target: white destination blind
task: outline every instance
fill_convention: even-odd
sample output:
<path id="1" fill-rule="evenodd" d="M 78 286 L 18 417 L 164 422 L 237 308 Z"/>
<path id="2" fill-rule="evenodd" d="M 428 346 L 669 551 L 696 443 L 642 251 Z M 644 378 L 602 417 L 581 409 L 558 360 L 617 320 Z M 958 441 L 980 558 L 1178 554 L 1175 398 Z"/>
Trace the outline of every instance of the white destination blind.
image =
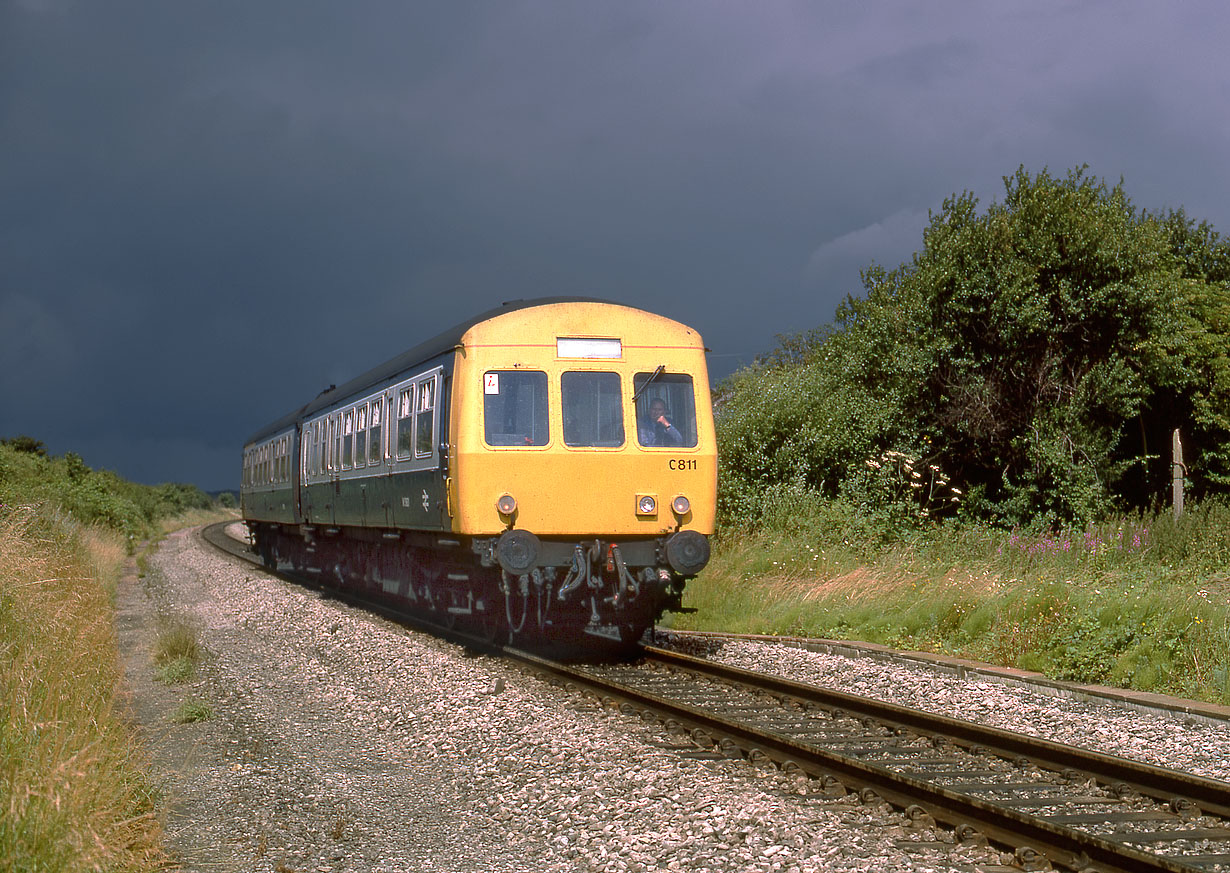
<path id="1" fill-rule="evenodd" d="M 617 359 L 622 357 L 622 344 L 619 338 L 594 338 L 560 337 L 557 340 L 557 356 L 563 358 Z"/>

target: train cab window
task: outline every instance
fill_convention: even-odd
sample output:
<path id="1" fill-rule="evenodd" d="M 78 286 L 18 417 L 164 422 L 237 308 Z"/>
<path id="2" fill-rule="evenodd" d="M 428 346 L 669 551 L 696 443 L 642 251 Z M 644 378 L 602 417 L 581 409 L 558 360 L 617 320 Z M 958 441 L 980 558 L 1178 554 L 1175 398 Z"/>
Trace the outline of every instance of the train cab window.
<path id="1" fill-rule="evenodd" d="M 367 427 L 367 404 L 362 404 L 356 408 L 356 423 L 355 444 L 354 467 L 364 466 L 366 461 L 368 436 Z"/>
<path id="2" fill-rule="evenodd" d="M 368 460 L 368 464 L 379 464 L 382 460 L 382 426 L 383 398 L 378 398 L 372 402 L 370 417 Z"/>
<path id="3" fill-rule="evenodd" d="M 411 456 L 413 437 L 412 424 L 414 408 L 414 389 L 412 385 L 401 389 L 398 395 L 396 438 L 396 455 L 400 458 L 407 458 Z"/>
<path id="4" fill-rule="evenodd" d="M 433 451 L 435 420 L 435 398 L 436 378 L 433 376 L 418 383 L 418 400 L 416 413 L 415 436 L 415 457 L 430 457 Z"/>
<path id="5" fill-rule="evenodd" d="M 484 377 L 484 430 L 486 443 L 490 446 L 541 446 L 547 444 L 549 436 L 547 410 L 547 375 L 542 371 L 501 370 L 485 372 Z"/>
<path id="6" fill-rule="evenodd" d="M 685 374 L 657 373 L 637 373 L 634 378 L 634 389 L 639 445 L 649 447 L 696 447 L 697 440 L 695 402 L 692 377 Z M 669 429 L 663 421 L 670 425 Z"/>
<path id="7" fill-rule="evenodd" d="M 341 466 L 343 470 L 351 468 L 353 457 L 354 425 L 354 409 L 344 412 L 341 440 Z"/>
<path id="8" fill-rule="evenodd" d="M 624 444 L 624 429 L 620 377 L 614 372 L 570 371 L 562 373 L 561 383 L 563 434 L 565 445 L 572 447 L 616 447 Z"/>

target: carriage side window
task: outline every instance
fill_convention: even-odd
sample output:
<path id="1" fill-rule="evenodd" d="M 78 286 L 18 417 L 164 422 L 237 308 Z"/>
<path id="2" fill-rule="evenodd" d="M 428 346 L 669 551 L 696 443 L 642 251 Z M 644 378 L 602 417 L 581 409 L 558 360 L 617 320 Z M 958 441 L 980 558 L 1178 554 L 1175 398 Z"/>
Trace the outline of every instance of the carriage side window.
<path id="1" fill-rule="evenodd" d="M 624 444 L 624 430 L 620 378 L 618 374 L 610 372 L 568 371 L 562 374 L 561 383 L 563 434 L 565 445 L 573 447 L 616 447 Z"/>
<path id="2" fill-rule="evenodd" d="M 696 447 L 697 440 L 695 402 L 692 377 L 687 374 L 656 373 L 637 373 L 634 378 L 634 392 L 637 398 L 635 406 L 639 445 L 649 447 Z"/>
<path id="3" fill-rule="evenodd" d="M 416 424 L 415 453 L 416 457 L 430 457 L 433 452 L 435 425 L 435 411 L 436 377 L 433 376 L 418 383 L 418 400 L 416 414 Z"/>
<path id="4" fill-rule="evenodd" d="M 340 465 L 341 449 L 341 416 L 340 413 L 331 418 L 330 423 L 330 429 L 332 436 L 332 449 L 330 459 L 330 469 L 334 472 L 338 470 Z"/>
<path id="5" fill-rule="evenodd" d="M 407 458 L 411 456 L 412 452 L 413 431 L 412 424 L 414 408 L 414 386 L 408 386 L 400 390 L 398 395 L 396 453 L 398 458 Z"/>
<path id="6" fill-rule="evenodd" d="M 368 460 L 369 464 L 378 464 L 383 460 L 382 453 L 382 426 L 383 398 L 377 398 L 372 403 L 370 417 Z"/>
<path id="7" fill-rule="evenodd" d="M 484 424 L 485 440 L 488 446 L 541 446 L 547 444 L 549 436 L 547 410 L 547 375 L 542 371 L 501 370 L 485 372 L 484 377 Z"/>
<path id="8" fill-rule="evenodd" d="M 321 473 L 321 458 L 320 421 L 312 422 L 310 437 L 310 442 L 312 455 L 310 471 L 312 475 L 317 476 Z"/>
<path id="9" fill-rule="evenodd" d="M 343 415 L 341 437 L 341 466 L 343 470 L 351 468 L 353 457 L 354 419 L 354 409 L 349 409 Z"/>
<path id="10" fill-rule="evenodd" d="M 368 436 L 367 429 L 367 404 L 361 404 L 356 409 L 356 424 L 354 464 L 356 468 L 364 465 L 366 461 Z"/>

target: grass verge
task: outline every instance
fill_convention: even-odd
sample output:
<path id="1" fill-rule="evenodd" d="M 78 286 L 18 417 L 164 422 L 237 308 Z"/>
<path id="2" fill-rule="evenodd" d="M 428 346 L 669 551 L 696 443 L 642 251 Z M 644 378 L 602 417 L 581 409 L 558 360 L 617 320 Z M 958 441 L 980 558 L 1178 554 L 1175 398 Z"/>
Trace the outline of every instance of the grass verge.
<path id="1" fill-rule="evenodd" d="M 671 617 L 673 627 L 862 640 L 903 648 L 951 654 L 1042 672 L 1053 678 L 1167 693 L 1230 704 L 1230 504 L 1211 502 L 1191 510 L 1178 523 L 1167 514 L 1124 518 L 1078 530 L 1023 532 L 953 525 L 890 535 L 845 506 L 783 502 L 771 524 L 757 531 L 727 532 L 716 540 L 711 565 L 690 585 L 684 601 L 699 612 Z"/>
<path id="2" fill-rule="evenodd" d="M 0 869 L 22 871 L 156 870 L 164 867 L 160 826 L 154 812 L 156 789 L 142 771 L 139 748 L 117 712 L 116 691 L 120 678 L 113 627 L 113 595 L 128 548 L 122 534 L 82 526 L 60 512 L 23 505 L 0 505 Z"/>

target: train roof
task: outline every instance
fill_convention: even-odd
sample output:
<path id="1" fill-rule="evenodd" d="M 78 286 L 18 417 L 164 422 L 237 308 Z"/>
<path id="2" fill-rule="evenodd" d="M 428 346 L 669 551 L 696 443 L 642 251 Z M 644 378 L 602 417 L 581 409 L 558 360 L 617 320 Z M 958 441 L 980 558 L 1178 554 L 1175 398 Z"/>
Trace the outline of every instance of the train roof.
<path id="1" fill-rule="evenodd" d="M 300 419 L 333 405 L 372 386 L 388 381 L 420 364 L 447 352 L 457 346 L 464 335 L 471 327 L 482 322 L 513 311 L 547 305 L 579 302 L 616 304 L 612 301 L 597 298 L 560 296 L 508 301 L 498 307 L 488 310 L 460 323 L 417 345 L 340 386 L 331 386 L 306 404 L 261 428 L 246 439 L 245 446 L 289 429 Z"/>

